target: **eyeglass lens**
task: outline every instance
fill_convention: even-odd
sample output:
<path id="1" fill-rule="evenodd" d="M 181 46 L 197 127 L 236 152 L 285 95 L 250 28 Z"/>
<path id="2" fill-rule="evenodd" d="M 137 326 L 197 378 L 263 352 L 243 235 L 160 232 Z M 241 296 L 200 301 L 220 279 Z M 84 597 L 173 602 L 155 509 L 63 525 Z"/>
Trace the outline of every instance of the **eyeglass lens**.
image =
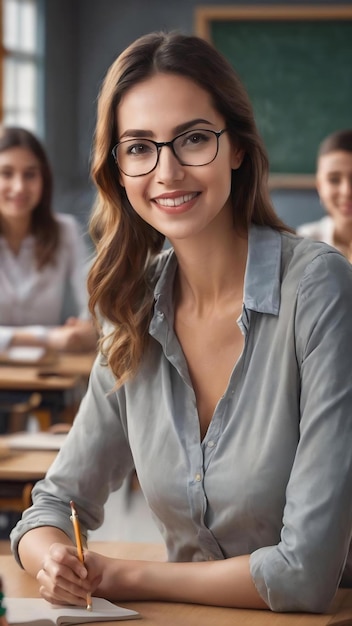
<path id="1" fill-rule="evenodd" d="M 166 144 L 172 151 L 182 165 L 199 166 L 208 164 L 215 159 L 218 149 L 218 133 L 207 129 L 196 129 L 181 134 Z M 146 174 L 150 172 L 156 167 L 161 147 L 152 141 L 147 139 L 132 139 L 123 141 L 117 145 L 114 151 L 115 158 L 122 172 L 129 176 L 136 176 Z"/>

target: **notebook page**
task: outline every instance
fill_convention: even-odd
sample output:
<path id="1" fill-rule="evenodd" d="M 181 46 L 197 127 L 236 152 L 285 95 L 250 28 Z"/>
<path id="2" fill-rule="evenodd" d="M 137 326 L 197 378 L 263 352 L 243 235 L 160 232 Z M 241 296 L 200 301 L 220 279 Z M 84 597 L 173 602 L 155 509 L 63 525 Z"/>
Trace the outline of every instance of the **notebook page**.
<path id="1" fill-rule="evenodd" d="M 99 621 L 126 620 L 139 618 L 141 616 L 137 612 L 117 606 L 102 598 L 93 598 L 93 610 L 91 611 L 81 607 L 68 607 L 56 605 L 52 605 L 43 599 L 39 598 L 8 598 L 7 596 L 5 603 L 7 610 L 6 616 L 10 626 L 18 626 L 31 625 L 42 626 L 64 626 Z"/>

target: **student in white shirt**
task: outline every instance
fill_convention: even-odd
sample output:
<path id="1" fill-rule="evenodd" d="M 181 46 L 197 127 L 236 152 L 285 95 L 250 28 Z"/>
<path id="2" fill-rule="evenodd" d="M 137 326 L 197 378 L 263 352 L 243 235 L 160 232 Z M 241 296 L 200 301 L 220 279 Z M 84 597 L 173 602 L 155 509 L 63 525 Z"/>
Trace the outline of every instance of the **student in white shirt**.
<path id="1" fill-rule="evenodd" d="M 82 235 L 73 216 L 54 213 L 52 207 L 52 174 L 45 150 L 37 138 L 27 130 L 15 127 L 2 127 L 0 131 L 0 353 L 14 346 L 45 346 L 55 350 L 72 351 L 76 352 L 94 348 L 97 339 L 96 332 L 88 311 L 88 295 L 86 287 L 86 256 Z M 3 409 L 0 419 L 0 431 L 6 431 L 7 405 L 24 399 L 24 395 L 1 392 L 0 405 Z M 66 300 L 69 288 L 73 298 L 74 316 L 65 316 Z"/>
<path id="2" fill-rule="evenodd" d="M 45 345 L 58 350 L 79 351 L 94 347 L 96 335 L 88 314 L 85 267 L 86 259 L 82 236 L 77 223 L 71 215 L 54 213 L 52 209 L 52 176 L 48 160 L 42 145 L 33 134 L 22 128 L 9 128 L 0 129 L 0 351 L 16 345 Z M 75 301 L 76 316 L 64 319 L 65 299 L 69 285 Z"/>
<path id="3" fill-rule="evenodd" d="M 317 161 L 316 184 L 322 206 L 326 209 L 327 215 L 318 221 L 304 224 L 297 228 L 297 234 L 324 242 L 335 247 L 346 256 L 348 260 L 352 263 L 352 128 L 332 133 L 323 140 L 318 150 Z"/>

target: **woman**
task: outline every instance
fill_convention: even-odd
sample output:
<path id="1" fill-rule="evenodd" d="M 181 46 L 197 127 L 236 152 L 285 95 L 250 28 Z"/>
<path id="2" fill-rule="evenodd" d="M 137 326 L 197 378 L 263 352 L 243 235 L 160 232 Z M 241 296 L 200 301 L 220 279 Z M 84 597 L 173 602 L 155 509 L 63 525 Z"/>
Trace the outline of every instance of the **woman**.
<path id="1" fill-rule="evenodd" d="M 14 346 L 47 346 L 54 349 L 76 351 L 93 348 L 96 341 L 96 334 L 88 315 L 87 296 L 85 284 L 85 254 L 81 235 L 75 219 L 71 215 L 54 214 L 52 207 L 52 175 L 46 154 L 38 139 L 30 132 L 21 128 L 9 127 L 0 129 L 0 348 L 0 352 Z M 65 300 L 70 285 L 77 315 L 65 318 Z"/>
<path id="2" fill-rule="evenodd" d="M 10 348 L 36 346 L 58 350 L 78 352 L 93 349 L 97 341 L 96 332 L 88 312 L 88 294 L 86 289 L 85 254 L 82 238 L 75 220 L 71 215 L 54 214 L 52 207 L 52 174 L 44 148 L 35 136 L 25 129 L 14 127 L 2 127 L 0 132 L 0 353 L 8 354 Z M 8 432 L 10 407 L 29 398 L 28 392 L 2 392 L 0 394 L 0 433 Z M 60 419 L 60 412 L 63 407 L 63 396 L 61 392 L 47 392 L 43 397 L 42 405 L 50 408 L 54 420 Z M 66 312 L 70 287 L 73 297 L 72 303 L 74 315 L 68 316 Z"/>
<path id="3" fill-rule="evenodd" d="M 335 247 L 352 263 L 352 129 L 347 129 L 332 133 L 323 140 L 318 150 L 317 161 L 316 184 L 321 204 L 325 209 L 328 215 L 317 221 L 301 225 L 296 231 L 302 236 L 325 242 Z"/>
<path id="4" fill-rule="evenodd" d="M 129 47 L 110 68 L 100 94 L 92 173 L 100 196 L 90 225 L 98 254 L 89 276 L 90 307 L 106 320 L 101 356 L 94 366 L 88 390 L 66 442 L 46 478 L 35 486 L 32 506 L 12 533 L 12 549 L 24 568 L 38 579 L 41 595 L 49 601 L 85 605 L 87 592 L 115 600 L 151 599 L 289 611 L 326 611 L 340 582 L 350 544 L 352 520 L 350 489 L 352 475 L 351 430 L 351 340 L 352 270 L 344 258 L 323 245 L 291 235 L 272 210 L 267 187 L 268 160 L 257 131 L 247 94 L 228 62 L 204 40 L 186 35 L 157 33 L 144 36 Z M 167 546 L 169 563 L 154 563 L 111 559 L 87 550 L 83 566 L 77 558 L 69 515 L 69 500 L 75 501 L 84 533 L 99 526 L 109 491 L 118 489 L 133 467 Z M 166 237 L 172 248 L 161 252 Z"/>

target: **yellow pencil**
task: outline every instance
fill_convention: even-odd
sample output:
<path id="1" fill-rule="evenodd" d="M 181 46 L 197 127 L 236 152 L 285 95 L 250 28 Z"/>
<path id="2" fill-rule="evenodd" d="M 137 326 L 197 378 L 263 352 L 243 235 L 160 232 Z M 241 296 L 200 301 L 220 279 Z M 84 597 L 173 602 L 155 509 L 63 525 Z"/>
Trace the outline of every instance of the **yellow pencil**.
<path id="1" fill-rule="evenodd" d="M 75 507 L 74 503 L 71 499 L 70 503 L 71 509 L 71 514 L 70 518 L 73 524 L 74 531 L 79 560 L 84 564 L 84 557 L 82 543 L 80 528 L 78 516 Z M 87 610 L 92 611 L 92 602 L 91 595 L 89 592 L 87 595 Z"/>

